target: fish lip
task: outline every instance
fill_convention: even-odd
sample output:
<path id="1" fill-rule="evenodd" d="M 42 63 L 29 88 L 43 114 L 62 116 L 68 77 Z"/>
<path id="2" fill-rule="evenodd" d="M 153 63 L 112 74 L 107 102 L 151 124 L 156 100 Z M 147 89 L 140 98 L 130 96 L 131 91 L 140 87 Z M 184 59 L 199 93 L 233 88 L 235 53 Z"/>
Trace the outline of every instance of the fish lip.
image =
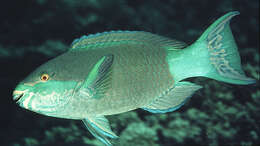
<path id="1" fill-rule="evenodd" d="M 23 93 L 19 95 L 15 95 L 14 98 L 14 100 L 17 104 L 18 102 L 22 97 L 24 94 Z"/>
<path id="2" fill-rule="evenodd" d="M 17 104 L 20 100 L 23 96 L 24 96 L 26 91 L 21 91 L 15 90 L 13 93 L 13 99 Z"/>

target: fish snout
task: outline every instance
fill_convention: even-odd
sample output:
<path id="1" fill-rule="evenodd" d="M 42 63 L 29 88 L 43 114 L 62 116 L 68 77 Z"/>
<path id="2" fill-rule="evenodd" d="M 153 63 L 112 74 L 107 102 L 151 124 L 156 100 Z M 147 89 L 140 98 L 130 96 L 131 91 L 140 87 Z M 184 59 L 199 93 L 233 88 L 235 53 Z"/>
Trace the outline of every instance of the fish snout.
<path id="1" fill-rule="evenodd" d="M 27 86 L 23 84 L 19 84 L 15 89 L 13 92 L 13 100 L 17 103 L 21 98 L 25 96 L 26 92 L 29 90 L 28 86 Z"/>
<path id="2" fill-rule="evenodd" d="M 24 91 L 14 90 L 13 93 L 13 100 L 17 103 L 24 95 L 26 91 Z"/>

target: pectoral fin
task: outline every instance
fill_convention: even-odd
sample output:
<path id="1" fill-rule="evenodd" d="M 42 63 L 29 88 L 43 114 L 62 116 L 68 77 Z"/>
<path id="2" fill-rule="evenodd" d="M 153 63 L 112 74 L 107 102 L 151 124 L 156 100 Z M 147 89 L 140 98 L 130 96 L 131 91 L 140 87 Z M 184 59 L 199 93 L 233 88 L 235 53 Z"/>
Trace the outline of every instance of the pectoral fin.
<path id="1" fill-rule="evenodd" d="M 109 87 L 111 80 L 111 68 L 113 61 L 114 56 L 112 54 L 108 54 L 110 55 L 103 56 L 93 67 L 89 73 L 85 81 L 79 88 L 80 93 L 90 96 L 90 97 L 99 98 L 103 96 L 105 92 Z"/>
<path id="2" fill-rule="evenodd" d="M 101 141 L 108 146 L 112 146 L 111 142 L 107 139 L 110 138 L 118 138 L 118 136 L 114 133 L 112 131 L 110 127 L 109 122 L 104 116 L 99 116 L 97 117 L 89 117 L 82 120 L 84 124 L 94 137 L 95 137 Z"/>
<path id="3" fill-rule="evenodd" d="M 182 106 L 183 105 L 184 105 L 188 98 L 189 99 L 192 95 L 193 93 L 203 87 L 200 86 L 189 82 L 180 82 L 176 84 L 174 88 L 170 89 L 169 92 L 166 93 L 160 97 L 156 98 L 155 100 L 146 106 L 141 108 L 143 109 L 153 113 L 163 113 L 170 112 L 176 110 Z"/>

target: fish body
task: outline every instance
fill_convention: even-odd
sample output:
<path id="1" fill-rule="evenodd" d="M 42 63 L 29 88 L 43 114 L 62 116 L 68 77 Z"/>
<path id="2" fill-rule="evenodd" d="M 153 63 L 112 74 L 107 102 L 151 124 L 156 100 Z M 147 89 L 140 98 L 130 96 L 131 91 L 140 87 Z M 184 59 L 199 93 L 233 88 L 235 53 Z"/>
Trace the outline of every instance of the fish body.
<path id="1" fill-rule="evenodd" d="M 141 38 L 149 37 L 153 34 L 142 32 L 111 32 L 103 35 L 114 38 L 109 40 L 102 45 L 99 48 L 95 46 L 91 47 L 86 50 L 84 49 L 81 51 L 76 50 L 64 55 L 64 57 L 73 53 L 77 54 L 76 60 L 81 59 L 79 57 L 84 59 L 88 57 L 86 65 L 79 66 L 75 64 L 75 70 L 84 70 L 84 74 L 81 79 L 85 80 L 87 73 L 91 70 L 93 65 L 101 58 L 107 54 L 113 54 L 113 63 L 111 67 L 111 79 L 109 87 L 104 94 L 106 98 L 100 98 L 87 103 L 85 109 L 81 112 L 85 112 L 83 115 L 90 113 L 94 114 L 109 115 L 116 114 L 132 110 L 144 106 L 152 101 L 156 97 L 157 97 L 173 85 L 173 79 L 168 69 L 168 65 L 166 59 L 166 50 L 159 44 L 142 40 L 136 38 L 137 36 Z M 123 39 L 122 36 L 128 36 Z M 104 39 L 102 37 L 98 42 Z"/>
<path id="2" fill-rule="evenodd" d="M 238 12 L 230 12 L 219 19 L 208 28 L 196 42 L 189 46 L 182 42 L 153 34 L 148 32 L 134 31 L 114 31 L 85 36 L 75 40 L 72 44 L 70 50 L 51 60 L 41 66 L 33 72 L 17 86 L 13 94 L 14 98 L 20 106 L 32 111 L 49 116 L 71 119 L 75 119 L 82 120 L 90 132 L 97 138 L 107 145 L 111 145 L 108 139 L 118 137 L 111 130 L 109 123 L 104 116 L 117 114 L 133 110 L 139 108 L 155 113 L 164 113 L 173 111 L 182 106 L 193 93 L 201 88 L 201 86 L 181 80 L 191 77 L 195 77 L 202 76 L 225 82 L 236 84 L 251 84 L 256 80 L 246 77 L 241 67 L 239 54 L 231 32 L 229 26 L 229 22 L 232 17 L 238 14 Z"/>

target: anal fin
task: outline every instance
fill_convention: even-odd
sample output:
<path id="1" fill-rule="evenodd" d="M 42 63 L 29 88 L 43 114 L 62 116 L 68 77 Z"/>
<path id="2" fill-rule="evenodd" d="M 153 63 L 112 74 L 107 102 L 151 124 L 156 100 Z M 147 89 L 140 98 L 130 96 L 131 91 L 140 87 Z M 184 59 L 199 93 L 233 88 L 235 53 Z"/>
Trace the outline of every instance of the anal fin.
<path id="1" fill-rule="evenodd" d="M 163 95 L 162 96 L 155 99 L 151 103 L 146 106 L 142 107 L 142 109 L 146 110 L 153 113 L 162 113 L 171 112 L 178 109 L 179 108 L 183 105 L 184 105 L 188 98 L 189 99 L 192 95 L 193 93 L 203 87 L 200 86 L 189 82 L 180 82 L 176 84 L 174 88 L 171 89 Z"/>

